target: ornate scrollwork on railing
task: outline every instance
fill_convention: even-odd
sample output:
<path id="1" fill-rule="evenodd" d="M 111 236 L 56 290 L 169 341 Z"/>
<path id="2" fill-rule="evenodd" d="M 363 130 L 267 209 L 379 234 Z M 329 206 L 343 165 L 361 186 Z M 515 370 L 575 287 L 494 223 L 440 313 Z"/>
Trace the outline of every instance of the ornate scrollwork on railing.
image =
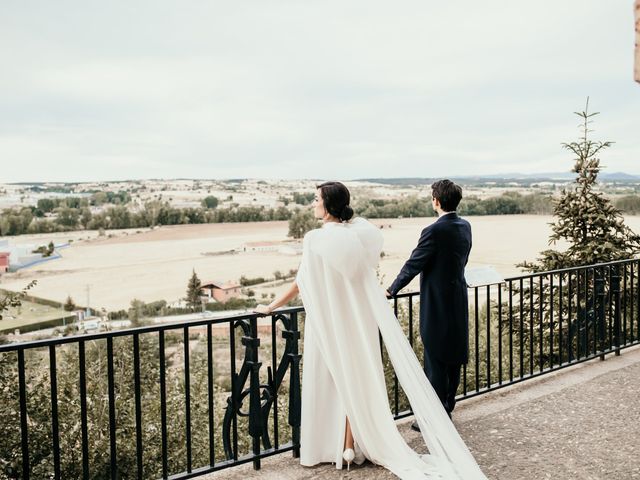
<path id="1" fill-rule="evenodd" d="M 232 329 L 239 327 L 243 330 L 242 343 L 245 347 L 244 360 L 238 373 L 232 371 L 231 394 L 227 400 L 227 405 L 223 422 L 223 441 L 226 459 L 237 459 L 237 443 L 234 433 L 234 420 L 238 417 L 249 417 L 248 433 L 253 438 L 253 452 L 258 455 L 261 443 L 265 450 L 273 448 L 268 425 L 269 416 L 273 410 L 273 403 L 277 397 L 277 393 L 289 370 L 289 411 L 288 422 L 292 429 L 292 442 L 294 446 L 294 456 L 298 454 L 301 401 L 300 394 L 300 369 L 299 338 L 297 312 L 273 314 L 272 329 L 279 320 L 283 323 L 282 337 L 285 341 L 285 346 L 274 375 L 271 366 L 267 370 L 268 375 L 267 384 L 260 383 L 260 369 L 262 364 L 258 359 L 260 340 L 257 335 L 257 318 L 236 321 Z M 247 410 L 245 404 L 246 397 L 249 397 Z"/>

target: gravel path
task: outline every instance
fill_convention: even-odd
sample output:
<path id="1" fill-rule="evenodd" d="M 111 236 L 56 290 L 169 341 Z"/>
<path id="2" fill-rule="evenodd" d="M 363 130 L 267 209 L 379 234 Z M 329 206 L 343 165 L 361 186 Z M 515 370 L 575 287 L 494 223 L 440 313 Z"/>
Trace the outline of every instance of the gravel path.
<path id="1" fill-rule="evenodd" d="M 454 415 L 454 422 L 488 478 L 497 480 L 538 479 L 615 480 L 640 479 L 640 348 L 626 350 L 620 357 L 609 356 L 605 362 L 593 361 L 490 394 L 461 402 Z M 351 471 L 337 471 L 331 464 L 308 468 L 301 467 L 289 453 L 263 460 L 261 471 L 255 471 L 249 466 L 241 466 L 201 478 L 237 480 L 324 479 L 390 480 L 397 478 L 384 469 L 368 463 Z M 409 421 L 398 425 L 408 442 L 419 451 L 424 451 L 421 436 L 409 429 Z"/>
<path id="2" fill-rule="evenodd" d="M 629 479 L 640 478 L 640 362 L 553 394 L 459 426 L 460 433 L 469 444 L 487 476 L 492 479 Z"/>

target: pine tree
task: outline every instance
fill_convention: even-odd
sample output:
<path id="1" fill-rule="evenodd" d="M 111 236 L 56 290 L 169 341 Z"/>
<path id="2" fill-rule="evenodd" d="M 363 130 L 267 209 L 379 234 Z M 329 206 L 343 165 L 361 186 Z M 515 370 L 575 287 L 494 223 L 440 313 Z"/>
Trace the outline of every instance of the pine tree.
<path id="1" fill-rule="evenodd" d="M 520 298 L 520 321 L 522 333 L 514 348 L 523 349 L 536 369 L 566 360 L 571 361 L 581 354 L 606 349 L 606 332 L 618 332 L 611 340 L 614 344 L 619 338 L 620 324 L 615 322 L 615 312 L 620 306 L 613 302 L 616 289 L 627 287 L 628 270 L 615 264 L 608 267 L 587 268 L 539 276 L 535 281 L 514 286 L 513 293 Z M 561 191 L 560 198 L 554 202 L 554 220 L 549 243 L 565 242 L 568 246 L 564 251 L 549 249 L 542 252 L 536 263 L 523 262 L 518 267 L 535 272 L 551 271 L 603 263 L 631 258 L 640 251 L 640 237 L 626 226 L 621 212 L 597 187 L 597 177 L 601 168 L 599 154 L 614 142 L 591 140 L 589 127 L 596 113 L 588 113 L 588 98 L 585 111 L 575 112 L 581 119 L 581 136 L 577 141 L 561 144 L 576 156 L 573 171 L 576 175 L 575 183 Z M 527 344 L 533 345 L 534 341 L 541 343 L 539 357 L 533 354 L 533 348 L 526 349 Z M 539 339 L 535 339 L 531 332 L 539 330 Z M 553 343 L 562 345 L 559 350 L 553 351 Z M 541 308 L 545 302 L 552 302 L 550 308 Z M 511 326 L 505 317 L 505 328 Z M 623 292 L 622 296 L 625 300 L 628 294 Z"/>
<path id="2" fill-rule="evenodd" d="M 575 182 L 571 187 L 563 189 L 560 198 L 554 203 L 554 213 L 555 221 L 551 225 L 553 231 L 548 244 L 553 245 L 562 239 L 570 245 L 564 252 L 551 249 L 543 251 L 537 262 L 524 262 L 517 266 L 524 269 L 536 272 L 600 263 L 629 258 L 640 251 L 640 237 L 625 225 L 622 214 L 603 193 L 595 190 L 598 174 L 601 170 L 599 154 L 603 150 L 610 147 L 613 142 L 607 141 L 592 141 L 588 135 L 593 131 L 588 127 L 592 122 L 591 118 L 600 112 L 588 113 L 588 97 L 584 112 L 573 112 L 582 119 L 580 126 L 582 133 L 580 140 L 561 144 L 576 156 L 573 170 L 577 175 Z"/>
<path id="3" fill-rule="evenodd" d="M 63 307 L 65 311 L 70 312 L 76 309 L 76 305 L 72 298 L 69 296 L 68 296 Z"/>
<path id="4" fill-rule="evenodd" d="M 200 307 L 201 303 L 200 297 L 201 293 L 201 282 L 193 269 L 191 278 L 189 280 L 187 289 L 186 300 L 187 304 L 193 309 L 195 310 Z"/>

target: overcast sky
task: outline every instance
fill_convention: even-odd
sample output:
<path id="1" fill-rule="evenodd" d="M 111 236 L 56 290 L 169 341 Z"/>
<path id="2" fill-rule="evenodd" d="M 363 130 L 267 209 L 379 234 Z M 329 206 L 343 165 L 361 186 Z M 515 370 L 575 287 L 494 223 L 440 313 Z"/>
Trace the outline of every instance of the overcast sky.
<path id="1" fill-rule="evenodd" d="M 445 2 L 432 0 L 400 1 L 176 1 L 6 0 L 0 7 L 0 181 L 77 181 L 144 178 L 302 178 L 425 177 L 475 174 L 556 172 L 570 170 L 573 158 L 559 144 L 578 138 L 576 110 L 582 110 L 587 96 L 596 116 L 594 138 L 617 142 L 601 156 L 607 171 L 640 174 L 640 85 L 633 81 L 634 22 L 632 0 L 539 0 L 532 2 L 499 0 Z"/>

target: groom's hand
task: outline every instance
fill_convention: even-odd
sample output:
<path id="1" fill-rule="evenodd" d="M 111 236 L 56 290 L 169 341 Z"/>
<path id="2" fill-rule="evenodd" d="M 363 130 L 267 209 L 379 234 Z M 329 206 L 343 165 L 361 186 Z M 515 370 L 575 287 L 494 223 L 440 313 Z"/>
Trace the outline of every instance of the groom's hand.
<path id="1" fill-rule="evenodd" d="M 387 299 L 389 299 L 393 298 L 393 296 L 387 289 L 385 292 Z"/>

